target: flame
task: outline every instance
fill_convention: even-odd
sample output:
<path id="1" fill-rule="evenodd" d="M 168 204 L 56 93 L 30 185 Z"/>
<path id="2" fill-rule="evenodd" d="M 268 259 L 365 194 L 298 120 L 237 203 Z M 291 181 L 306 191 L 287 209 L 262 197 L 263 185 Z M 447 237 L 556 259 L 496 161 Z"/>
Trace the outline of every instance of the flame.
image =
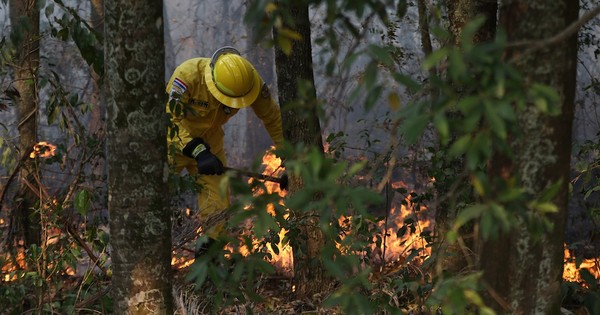
<path id="1" fill-rule="evenodd" d="M 393 207 L 389 210 L 387 223 L 384 221 L 378 222 L 378 226 L 384 237 L 385 243 L 377 250 L 381 255 L 384 263 L 394 261 L 402 260 L 410 254 L 411 250 L 416 249 L 420 249 L 424 250 L 414 260 L 418 262 L 431 254 L 431 249 L 427 244 L 421 233 L 433 228 L 433 219 L 425 217 L 423 214 L 427 207 L 421 205 L 420 208 L 416 209 L 417 205 L 413 204 L 409 195 L 403 200 L 399 194 L 394 194 L 394 198 L 392 202 Z M 275 254 L 270 244 L 266 244 L 273 258 L 270 262 L 280 271 L 287 275 L 293 272 L 293 254 L 291 246 L 283 246 L 278 243 L 279 254 Z M 268 151 L 263 157 L 262 163 L 264 167 L 263 174 L 274 176 L 280 176 L 285 171 L 281 166 L 281 160 Z M 403 226 L 407 218 L 412 218 L 414 223 L 412 225 L 415 230 L 413 234 L 408 232 L 403 235 L 397 236 L 398 229 Z M 286 196 L 286 191 L 280 191 L 278 183 L 264 182 L 269 193 L 277 192 L 282 198 Z M 404 182 L 399 181 L 391 184 L 391 189 L 396 189 L 407 186 Z M 283 228 L 279 233 L 280 239 L 283 239 L 287 231 Z M 343 217 L 339 217 L 339 222 L 350 222 Z M 274 213 L 272 204 L 267 210 L 272 214 Z M 260 194 L 265 192 L 258 191 L 254 194 Z"/>
<path id="2" fill-rule="evenodd" d="M 25 255 L 25 251 L 23 247 L 19 247 L 17 252 L 15 262 L 16 260 L 16 265 L 8 260 L 9 257 L 3 257 L 3 260 L 5 260 L 5 264 L 2 266 L 1 271 L 3 276 L 2 279 L 3 282 L 7 282 L 14 281 L 18 279 L 17 275 L 12 273 L 18 270 L 23 270 L 26 268 Z"/>
<path id="3" fill-rule="evenodd" d="M 43 141 L 41 141 L 34 145 L 32 152 L 30 154 L 30 158 L 34 158 L 38 157 L 43 158 L 47 158 L 51 157 L 55 155 L 56 146 L 47 142 Z"/>
<path id="4" fill-rule="evenodd" d="M 293 267 L 293 253 L 290 246 L 285 246 L 280 242 L 277 246 L 280 252 L 276 255 L 272 245 L 269 243 L 266 245 L 269 252 L 272 256 L 270 263 L 274 265 L 279 270 L 285 274 L 291 274 Z M 281 164 L 281 159 L 274 154 L 273 154 L 271 149 L 263 155 L 262 162 L 264 169 L 262 173 L 266 175 L 279 177 L 284 173 L 285 169 Z M 268 193 L 277 193 L 282 198 L 279 204 L 283 204 L 283 197 L 286 197 L 287 192 L 281 190 L 278 183 L 270 182 L 264 182 Z M 275 214 L 274 205 L 271 204 L 267 206 L 267 212 L 273 215 Z M 280 240 L 283 239 L 287 232 L 284 228 L 278 232 Z M 260 190 L 254 192 L 255 195 L 259 195 L 265 192 Z"/>
<path id="5" fill-rule="evenodd" d="M 586 287 L 590 286 L 582 279 L 580 271 L 583 269 L 587 269 L 594 277 L 600 284 L 600 258 L 587 259 L 583 260 L 578 267 L 575 258 L 565 244 L 564 255 L 563 280 L 571 282 L 576 282 Z"/>
<path id="6" fill-rule="evenodd" d="M 385 231 L 385 243 L 380 250 L 385 250 L 385 259 L 384 263 L 392 261 L 404 260 L 409 255 L 412 250 L 422 250 L 415 261 L 420 261 L 419 257 L 424 258 L 431 255 L 431 247 L 427 246 L 427 242 L 421 235 L 422 232 L 433 229 L 432 219 L 416 215 L 419 212 L 423 213 L 427 208 L 422 204 L 419 209 L 415 209 L 416 205 L 412 203 L 410 194 L 405 199 L 406 202 L 402 203 L 399 196 L 394 198 L 393 204 L 395 205 L 390 209 L 388 222 L 383 221 L 379 222 L 379 226 L 380 230 Z M 405 220 L 413 218 L 413 222 L 403 235 L 398 235 L 398 229 L 405 225 Z M 414 229 L 414 233 L 409 230 Z"/>
<path id="7" fill-rule="evenodd" d="M 179 256 L 179 258 L 174 250 L 172 254 L 171 266 L 175 268 L 176 269 L 183 269 L 188 267 L 194 263 L 195 259 L 193 258 L 188 257 L 184 256 Z"/>
<path id="8" fill-rule="evenodd" d="M 421 233 L 425 232 L 433 228 L 433 220 L 422 215 L 427 208 L 421 204 L 418 210 L 411 200 L 413 198 L 409 194 L 403 201 L 400 195 L 394 194 L 392 202 L 392 207 L 388 210 L 386 215 L 388 219 L 376 222 L 378 229 L 381 233 L 382 241 L 379 247 L 372 243 L 371 248 L 374 256 L 370 259 L 382 266 L 402 267 L 395 262 L 404 262 L 413 250 L 421 250 L 412 260 L 416 263 L 420 263 L 427 257 L 431 255 L 431 248 Z M 342 216 L 338 219 L 338 223 L 345 229 L 351 228 L 350 223 L 351 216 L 347 217 Z M 402 226 L 406 225 L 405 220 L 409 219 L 413 219 L 409 229 L 407 226 L 406 233 L 398 235 L 398 231 Z M 391 184 L 392 188 L 397 189 L 401 187 L 406 188 L 406 183 L 399 181 Z"/>

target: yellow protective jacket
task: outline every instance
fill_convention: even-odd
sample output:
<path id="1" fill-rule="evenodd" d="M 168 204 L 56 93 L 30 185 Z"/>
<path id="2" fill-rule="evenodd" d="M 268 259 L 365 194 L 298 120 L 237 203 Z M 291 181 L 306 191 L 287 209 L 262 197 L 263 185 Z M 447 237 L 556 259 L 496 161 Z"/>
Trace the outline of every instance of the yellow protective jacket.
<path id="1" fill-rule="evenodd" d="M 210 94 L 204 82 L 204 68 L 210 64 L 210 58 L 193 58 L 184 62 L 176 68 L 167 85 L 166 91 L 171 98 L 176 93 L 181 95 L 180 101 L 184 108 L 182 115 L 174 116 L 167 103 L 167 112 L 171 113 L 173 123 L 179 127 L 178 137 L 169 141 L 176 145 L 179 152 L 190 141 L 194 138 L 199 137 L 208 142 L 215 142 L 205 138 L 222 135 L 222 127 L 238 110 L 223 105 Z M 254 103 L 250 106 L 264 125 L 275 145 L 279 147 L 283 142 L 280 108 L 271 96 L 267 84 L 261 79 L 262 90 Z"/>

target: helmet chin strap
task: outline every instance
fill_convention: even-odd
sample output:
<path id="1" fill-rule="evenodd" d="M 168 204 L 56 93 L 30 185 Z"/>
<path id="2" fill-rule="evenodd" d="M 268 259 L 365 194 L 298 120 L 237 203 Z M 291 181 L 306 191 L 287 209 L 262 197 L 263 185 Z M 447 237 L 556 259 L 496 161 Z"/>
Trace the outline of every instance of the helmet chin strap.
<path id="1" fill-rule="evenodd" d="M 213 54 L 211 58 L 210 65 L 211 69 L 212 67 L 213 69 L 216 62 L 221 55 L 229 53 L 239 55 L 241 55 L 239 51 L 233 47 L 231 46 L 225 46 L 216 50 Z"/>

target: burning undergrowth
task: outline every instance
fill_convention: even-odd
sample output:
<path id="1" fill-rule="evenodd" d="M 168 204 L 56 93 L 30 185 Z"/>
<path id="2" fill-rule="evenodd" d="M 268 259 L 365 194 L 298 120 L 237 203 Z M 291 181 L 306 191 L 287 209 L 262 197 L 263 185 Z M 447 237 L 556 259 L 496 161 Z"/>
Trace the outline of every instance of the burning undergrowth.
<path id="1" fill-rule="evenodd" d="M 338 252 L 359 257 L 362 264 L 352 272 L 360 273 L 361 269 L 369 271 L 370 292 L 365 293 L 371 298 L 407 310 L 423 304 L 427 293 L 432 290 L 431 261 L 434 223 L 433 214 L 428 205 L 430 198 L 427 194 L 416 190 L 412 185 L 401 180 L 407 174 L 393 173 L 380 193 L 382 202 L 368 206 L 366 213 L 345 212 L 336 216 L 334 212 L 329 212 L 329 222 L 336 232 Z M 269 217 L 281 216 L 274 221 L 256 222 L 254 217 L 241 221 L 235 231 L 240 233 L 239 242 L 232 242 L 223 246 L 228 253 L 226 265 L 227 278 L 235 274 L 236 263 L 249 256 L 266 261 L 274 269 L 273 273 L 257 276 L 251 288 L 258 295 L 270 302 L 258 302 L 249 298 L 244 302 L 243 295 L 233 297 L 234 301 L 228 310 L 239 311 L 246 307 L 259 311 L 293 314 L 310 310 L 319 313 L 331 313 L 333 309 L 323 310 L 319 304 L 334 294 L 341 284 L 338 280 L 323 286 L 323 293 L 300 300 L 294 300 L 294 254 L 289 242 L 289 225 L 280 225 L 264 235 L 255 236 L 257 224 L 284 222 L 288 219 L 285 201 L 288 192 L 281 190 L 279 184 L 251 179 L 246 186 L 252 187 L 255 197 L 268 195 L 267 202 L 254 209 L 257 205 L 248 205 L 247 211 L 262 209 Z M 175 293 L 178 303 L 189 308 L 193 299 L 199 296 L 196 288 L 183 279 L 195 261 L 195 240 L 202 232 L 202 222 L 193 207 L 184 207 L 177 213 L 174 224 L 172 265 L 178 280 L 178 288 Z M 107 281 L 106 269 L 95 270 L 100 276 L 94 278 L 92 270 L 99 257 L 103 260 L 96 265 L 110 269 L 108 254 L 104 252 L 91 256 L 86 252 L 82 254 L 76 247 L 66 244 L 60 247 L 61 252 L 72 253 L 72 265 L 47 265 L 63 276 L 72 279 L 79 279 L 81 275 L 93 282 Z M 598 258 L 577 259 L 565 248 L 565 267 L 563 277 L 567 282 L 581 284 L 585 288 L 595 287 L 600 276 Z M 25 253 L 19 252 L 11 260 L 5 259 L 2 269 L 2 283 L 20 281 L 17 270 L 25 270 Z M 262 173 L 270 176 L 279 177 L 286 171 L 278 158 L 267 153 L 263 158 Z M 356 174 L 338 185 L 345 187 L 365 187 L 375 191 L 372 177 Z M 214 286 L 207 285 L 201 289 L 203 294 L 210 297 L 195 305 L 196 309 L 203 309 L 209 312 L 207 302 L 220 297 Z M 55 240 L 65 241 L 67 232 L 56 229 L 49 235 L 48 246 L 55 246 Z M 45 144 L 36 151 L 36 157 L 52 151 L 52 147 Z M 98 248 L 106 248 L 106 242 L 102 242 Z M 88 259 L 88 264 L 82 264 L 81 259 Z M 99 288 L 93 292 L 105 293 Z M 240 269 L 242 274 L 250 269 Z M 7 223 L 0 221 L 0 227 Z"/>
<path id="2" fill-rule="evenodd" d="M 414 192 L 410 192 L 408 185 L 400 180 L 386 184 L 381 204 L 369 207 L 369 215 L 341 215 L 337 217 L 340 241 L 347 235 L 356 235 L 358 229 L 367 229 L 364 251 L 360 254 L 364 256 L 369 255 L 363 260 L 374 266 L 380 271 L 394 265 L 406 263 L 419 263 L 430 255 L 429 241 L 434 227 L 432 217 L 420 195 Z M 286 236 L 287 230 L 283 228 L 277 232 L 279 242 L 274 251 L 272 243 L 265 244 L 270 254 L 270 261 L 276 268 L 280 275 L 293 276 L 293 256 L 292 247 L 281 242 Z M 271 154 L 266 154 L 263 158 L 263 173 L 272 176 L 282 176 L 286 170 L 281 165 L 280 159 Z M 269 194 L 277 194 L 282 198 L 278 204 L 283 205 L 283 199 L 288 191 L 282 191 L 277 183 L 265 182 L 264 187 Z M 354 186 L 363 185 L 368 185 L 362 176 L 355 176 L 353 181 L 345 184 Z M 275 215 L 274 204 L 269 204 L 267 210 L 271 215 Z M 258 195 L 266 193 L 261 189 L 256 189 L 254 193 Z M 252 227 L 252 222 L 245 222 L 249 232 Z"/>
<path id="3" fill-rule="evenodd" d="M 431 258 L 434 241 L 434 215 L 427 205 L 431 202 L 431 196 L 426 192 L 420 192 L 401 180 L 403 174 L 393 174 L 380 192 L 383 202 L 369 207 L 368 215 L 346 212 L 342 215 L 330 217 L 330 224 L 336 226 L 339 253 L 361 256 L 361 267 L 369 271 L 370 293 L 371 299 L 383 299 L 388 304 L 410 311 L 424 305 L 426 297 L 433 288 L 436 264 Z M 265 237 L 253 239 L 239 246 L 230 244 L 228 248 L 229 252 L 238 251 L 246 255 L 252 252 L 261 251 L 266 253 L 264 257 L 276 269 L 274 274 L 257 282 L 257 292 L 271 300 L 284 300 L 293 296 L 294 254 L 288 240 L 288 227 L 280 227 Z M 598 259 L 587 259 L 583 261 L 575 261 L 566 251 L 564 280 L 585 285 L 586 281 L 598 280 Z M 281 191 L 276 183 L 265 182 L 261 185 L 255 185 L 254 196 L 265 194 L 278 195 L 277 205 L 270 204 L 264 208 L 273 216 L 285 210 L 286 191 Z M 304 310 L 318 310 L 317 302 L 322 302 L 326 296 L 334 295 L 339 283 L 335 282 L 323 288 L 322 294 L 296 303 L 308 307 Z M 271 176 L 281 176 L 285 170 L 277 158 L 267 154 L 263 159 L 263 174 Z M 362 186 L 373 190 L 372 178 L 358 174 L 349 181 L 339 184 L 350 187 Z M 254 222 L 249 218 L 241 227 L 242 236 L 252 237 Z M 252 309 L 260 309 L 266 305 L 252 302 Z M 345 242 L 346 237 L 353 240 L 351 244 Z M 255 180 L 249 180 L 250 184 L 256 184 Z"/>

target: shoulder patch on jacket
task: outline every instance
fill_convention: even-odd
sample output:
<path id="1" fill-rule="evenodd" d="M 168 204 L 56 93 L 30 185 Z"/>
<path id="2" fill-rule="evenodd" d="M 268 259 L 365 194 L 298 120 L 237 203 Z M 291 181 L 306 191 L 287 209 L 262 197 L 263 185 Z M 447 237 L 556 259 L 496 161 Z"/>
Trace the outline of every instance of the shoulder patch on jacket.
<path id="1" fill-rule="evenodd" d="M 170 93 L 171 95 L 175 93 L 181 95 L 185 94 L 184 93 L 187 89 L 188 88 L 184 81 L 179 78 L 175 78 L 172 84 L 171 90 Z"/>

